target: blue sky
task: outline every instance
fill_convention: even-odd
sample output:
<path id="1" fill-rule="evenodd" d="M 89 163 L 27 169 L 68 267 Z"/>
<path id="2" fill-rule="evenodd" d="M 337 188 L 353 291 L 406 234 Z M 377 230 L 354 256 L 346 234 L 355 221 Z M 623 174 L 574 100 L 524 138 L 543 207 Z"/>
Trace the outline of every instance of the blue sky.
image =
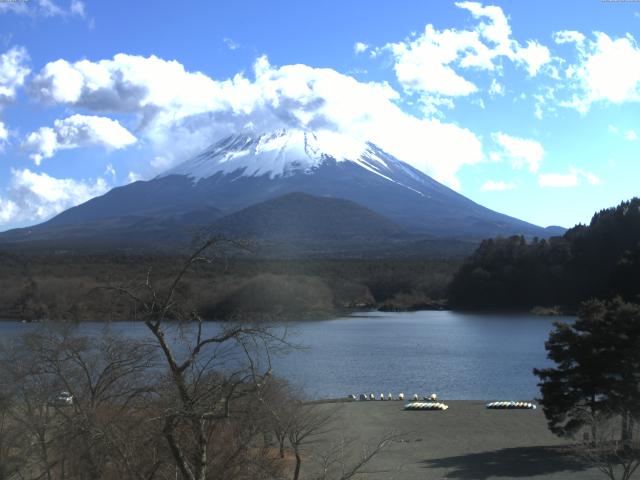
<path id="1" fill-rule="evenodd" d="M 277 1 L 187 2 L 27 0 L 0 3 L 0 230 L 36 223 L 118 185 L 155 176 L 228 133 L 244 129 L 326 128 L 376 142 L 384 149 L 485 206 L 540 225 L 585 223 L 595 212 L 638 194 L 640 130 L 640 3 L 587 0 L 522 2 L 327 1 L 319 2 Z"/>

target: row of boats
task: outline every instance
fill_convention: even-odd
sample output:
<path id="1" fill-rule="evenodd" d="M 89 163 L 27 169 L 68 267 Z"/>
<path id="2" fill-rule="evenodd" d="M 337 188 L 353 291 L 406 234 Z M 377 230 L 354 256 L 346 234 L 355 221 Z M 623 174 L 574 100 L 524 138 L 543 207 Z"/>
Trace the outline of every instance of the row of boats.
<path id="1" fill-rule="evenodd" d="M 449 408 L 446 404 L 437 401 L 437 395 L 433 393 L 423 397 L 421 402 L 418 394 L 413 394 L 411 402 L 405 405 L 404 410 L 438 410 L 443 411 Z M 487 409 L 523 409 L 536 410 L 536 405 L 530 402 L 518 401 L 496 401 L 485 404 Z M 357 396 L 353 394 L 348 397 L 350 401 L 373 401 L 377 400 L 384 401 L 389 401 L 394 400 L 405 401 L 405 396 L 403 392 L 395 396 L 390 393 L 387 395 L 381 393 L 378 397 L 372 393 L 370 394 L 361 394 Z"/>
<path id="2" fill-rule="evenodd" d="M 443 411 L 449 408 L 446 404 L 439 402 L 412 402 L 405 405 L 404 410 L 438 410 Z"/>
<path id="3" fill-rule="evenodd" d="M 530 402 L 508 401 L 499 401 L 486 404 L 486 409 L 536 409 L 536 405 Z M 404 410 L 439 410 L 443 411 L 449 408 L 446 404 L 439 402 L 411 402 L 404 406 Z"/>
<path id="4" fill-rule="evenodd" d="M 536 409 L 536 405 L 532 403 L 528 402 L 504 401 L 499 401 L 495 402 L 487 403 L 486 408 L 489 409 Z"/>
<path id="5" fill-rule="evenodd" d="M 395 397 L 391 392 L 386 395 L 382 393 L 377 397 L 372 393 L 368 394 L 360 394 L 358 397 L 354 394 L 348 396 L 349 400 L 372 401 L 378 400 L 383 401 L 388 401 L 397 400 L 404 401 L 405 397 L 404 393 L 400 393 Z M 423 397 L 423 400 L 428 401 L 433 401 L 437 400 L 437 395 L 434 393 Z M 416 401 L 420 400 L 418 394 L 413 394 L 412 401 Z"/>

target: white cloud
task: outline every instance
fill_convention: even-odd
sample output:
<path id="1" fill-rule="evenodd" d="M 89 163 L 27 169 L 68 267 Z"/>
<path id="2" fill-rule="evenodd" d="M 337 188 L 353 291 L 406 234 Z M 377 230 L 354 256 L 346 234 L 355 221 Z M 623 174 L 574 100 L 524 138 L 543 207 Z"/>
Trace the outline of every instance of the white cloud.
<path id="1" fill-rule="evenodd" d="M 599 185 L 601 182 L 600 178 L 594 174 L 571 166 L 567 174 L 554 173 L 540 174 L 538 177 L 538 182 L 539 186 L 547 188 L 571 188 L 581 185 L 581 179 L 585 179 L 589 185 Z"/>
<path id="2" fill-rule="evenodd" d="M 65 17 L 74 16 L 85 17 L 85 3 L 80 0 L 71 0 L 68 10 L 59 6 L 56 2 L 49 0 L 9 0 L 0 2 L 0 14 L 5 13 L 12 13 L 22 15 L 28 15 L 34 17 Z"/>
<path id="3" fill-rule="evenodd" d="M 539 102 L 536 102 L 534 106 L 534 115 L 538 120 L 542 120 L 543 116 L 543 111 L 542 107 L 543 103 Z"/>
<path id="4" fill-rule="evenodd" d="M 484 100 L 481 98 L 476 98 L 471 101 L 471 103 L 478 106 L 479 108 L 484 109 L 485 109 L 486 106 Z"/>
<path id="5" fill-rule="evenodd" d="M 576 31 L 570 31 L 566 30 L 564 31 L 555 32 L 553 36 L 555 43 L 560 44 L 572 43 L 579 44 L 583 44 L 585 39 L 585 35 L 580 32 Z"/>
<path id="6" fill-rule="evenodd" d="M 562 188 L 574 187 L 578 186 L 579 182 L 578 176 L 575 171 L 571 171 L 567 174 L 552 173 L 544 174 L 540 174 L 538 178 L 538 183 L 541 187 Z"/>
<path id="7" fill-rule="evenodd" d="M 223 38 L 223 42 L 228 49 L 233 51 L 239 49 L 240 45 L 232 39 L 228 37 L 224 37 L 226 38 Z"/>
<path id="8" fill-rule="evenodd" d="M 367 43 L 360 42 L 356 42 L 354 45 L 354 53 L 358 54 L 366 52 L 369 49 L 369 45 L 365 44 Z"/>
<path id="9" fill-rule="evenodd" d="M 623 132 L 620 132 L 620 129 L 614 125 L 610 124 L 609 124 L 607 128 L 610 133 L 616 135 L 622 133 L 623 137 L 627 140 L 629 141 L 633 141 L 637 140 L 638 137 L 636 131 L 632 129 L 629 129 Z"/>
<path id="10" fill-rule="evenodd" d="M 505 55 L 510 53 L 512 48 L 511 33 L 511 28 L 503 11 L 499 6 L 483 6 L 480 2 L 464 1 L 455 3 L 457 7 L 468 10 L 476 19 L 482 19 L 476 29 L 484 38 L 495 45 L 497 50 L 497 54 L 501 54 Z M 484 21 L 486 18 L 488 22 Z"/>
<path id="11" fill-rule="evenodd" d="M 9 133 L 5 126 L 3 122 L 0 122 L 0 144 L 8 139 Z"/>
<path id="12" fill-rule="evenodd" d="M 510 160 L 513 167 L 519 169 L 526 165 L 531 172 L 537 172 L 544 156 L 544 148 L 538 141 L 516 137 L 500 132 L 492 133 L 492 138 L 502 149 L 501 156 Z"/>
<path id="13" fill-rule="evenodd" d="M 29 58 L 27 51 L 22 47 L 14 47 L 0 55 L 0 111 L 9 104 L 15 101 L 18 89 L 24 85 L 26 77 L 30 74 L 30 70 L 27 65 Z M 4 122 L 0 119 L 0 151 L 1 153 L 9 141 L 10 132 Z"/>
<path id="14" fill-rule="evenodd" d="M 0 196 L 0 224 L 6 224 L 10 222 L 15 220 L 19 215 L 19 208 L 17 204 L 11 200 L 5 199 Z"/>
<path id="15" fill-rule="evenodd" d="M 370 140 L 392 154 L 453 187 L 459 187 L 455 174 L 463 165 L 477 163 L 483 158 L 481 141 L 470 130 L 432 118 L 419 118 L 405 113 L 395 104 L 400 95 L 386 83 L 362 82 L 329 68 L 314 68 L 304 65 L 271 66 L 266 56 L 258 58 L 254 66 L 254 80 L 239 75 L 227 80 L 217 81 L 199 72 L 188 72 L 178 61 L 166 61 L 154 56 L 146 57 L 118 54 L 112 60 L 68 62 L 61 60 L 47 64 L 35 78 L 30 88 L 44 101 L 63 104 L 102 113 L 115 112 L 133 114 L 142 120 L 137 130 L 158 152 L 152 167 L 165 168 L 193 154 L 223 136 L 243 130 L 268 131 L 278 128 L 324 129 L 346 133 L 356 138 Z"/>
<path id="16" fill-rule="evenodd" d="M 512 190 L 516 188 L 516 184 L 512 182 L 496 181 L 491 180 L 487 180 L 481 187 L 481 191 L 501 191 Z"/>
<path id="17" fill-rule="evenodd" d="M 495 96 L 498 95 L 503 96 L 505 93 L 505 87 L 494 78 L 492 81 L 488 91 L 491 96 Z"/>
<path id="18" fill-rule="evenodd" d="M 594 41 L 589 41 L 576 44 L 578 55 L 577 63 L 569 65 L 564 72 L 568 82 L 568 89 L 572 94 L 570 99 L 559 102 L 562 106 L 576 109 L 582 113 L 586 113 L 595 102 L 607 102 L 616 104 L 640 101 L 640 50 L 633 36 L 629 34 L 623 37 L 613 39 L 604 33 L 596 32 Z"/>
<path id="19" fill-rule="evenodd" d="M 85 17 L 85 3 L 80 0 L 72 0 L 71 3 L 70 8 L 70 12 L 81 17 Z"/>
<path id="20" fill-rule="evenodd" d="M 501 153 L 496 151 L 493 151 L 489 153 L 489 160 L 492 162 L 500 162 L 502 161 L 502 157 Z"/>
<path id="21" fill-rule="evenodd" d="M 61 16 L 65 14 L 65 11 L 56 4 L 51 0 L 37 0 L 38 5 L 45 17 L 46 16 Z"/>
<path id="22" fill-rule="evenodd" d="M 527 47 L 516 47 L 515 59 L 526 66 L 529 76 L 533 77 L 537 75 L 541 68 L 551 62 L 551 55 L 548 48 L 534 41 L 527 41 Z"/>
<path id="23" fill-rule="evenodd" d="M 9 135 L 9 133 L 5 125 L 1 120 L 0 123 L 0 152 L 2 152 L 4 148 L 8 141 Z"/>
<path id="24" fill-rule="evenodd" d="M 156 157 L 152 159 L 150 163 L 153 168 L 158 171 L 162 171 L 168 169 L 172 164 L 172 160 L 169 158 L 162 156 L 156 156 Z"/>
<path id="25" fill-rule="evenodd" d="M 108 163 L 105 169 L 104 174 L 104 175 L 108 175 L 111 176 L 112 182 L 115 182 L 117 174 L 117 173 L 113 165 L 114 164 Z"/>
<path id="26" fill-rule="evenodd" d="M 422 34 L 400 42 L 387 44 L 384 49 L 391 52 L 395 61 L 394 68 L 398 80 L 406 91 L 420 94 L 427 98 L 431 96 L 467 96 L 478 91 L 478 86 L 463 75 L 463 70 L 470 69 L 493 71 L 500 68 L 498 60 L 502 57 L 525 67 L 530 76 L 536 76 L 543 66 L 551 63 L 551 56 L 548 48 L 535 41 L 529 40 L 525 47 L 512 38 L 508 19 L 501 8 L 496 6 L 485 6 L 477 2 L 464 1 L 455 3 L 457 7 L 468 11 L 478 22 L 473 29 L 461 30 L 455 29 L 437 30 L 432 24 L 427 24 Z"/>
<path id="27" fill-rule="evenodd" d="M 130 171 L 127 176 L 127 182 L 125 183 L 132 183 L 138 181 L 143 180 L 143 177 L 139 174 L 135 172 L 131 171 Z"/>
<path id="28" fill-rule="evenodd" d="M 66 149 L 73 149 L 93 145 L 98 145 L 110 149 L 121 149 L 136 142 L 136 138 L 117 121 L 104 117 L 80 115 L 76 114 L 64 119 L 55 120 L 53 128 L 47 127 L 42 127 L 38 130 L 27 135 L 22 145 L 23 149 L 30 153 L 30 157 L 38 166 L 44 158 L 51 158 L 57 150 Z"/>
<path id="29" fill-rule="evenodd" d="M 579 172 L 587 181 L 590 185 L 599 185 L 602 183 L 600 178 L 594 174 L 590 172 L 582 171 L 584 170 L 579 170 Z"/>
<path id="30" fill-rule="evenodd" d="M 396 62 L 394 67 L 398 80 L 407 91 L 421 92 L 451 96 L 466 96 L 479 90 L 476 86 L 457 73 L 451 65 L 459 59 L 460 51 L 465 51 L 474 45 L 476 50 L 486 49 L 475 32 L 460 32 L 453 30 L 438 31 L 430 24 L 426 26 L 424 34 L 413 41 L 389 44 L 388 48 L 392 51 Z M 484 64 L 485 68 L 493 68 L 491 62 Z"/>
<path id="31" fill-rule="evenodd" d="M 0 2 L 0 14 L 9 13 L 21 14 L 25 14 L 29 13 L 28 2 Z"/>
<path id="32" fill-rule="evenodd" d="M 25 79 L 31 70 L 26 66 L 29 58 L 26 50 L 21 47 L 14 47 L 0 55 L 0 106 L 15 100 L 17 89 L 24 85 Z"/>
<path id="33" fill-rule="evenodd" d="M 12 170 L 12 177 L 5 196 L 0 198 L 0 223 L 43 220 L 72 207 L 104 193 L 108 190 L 108 186 L 104 179 L 100 178 L 94 181 L 85 181 L 66 178 L 56 178 L 43 173 L 35 173 L 26 168 L 22 170 Z"/>

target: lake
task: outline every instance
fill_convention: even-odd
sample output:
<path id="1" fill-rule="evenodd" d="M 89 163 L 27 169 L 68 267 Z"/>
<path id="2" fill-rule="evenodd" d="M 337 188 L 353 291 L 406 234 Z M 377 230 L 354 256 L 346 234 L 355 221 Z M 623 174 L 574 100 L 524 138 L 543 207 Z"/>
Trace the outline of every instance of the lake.
<path id="1" fill-rule="evenodd" d="M 541 317 L 528 314 L 483 314 L 445 311 L 396 312 L 360 313 L 332 320 L 289 323 L 289 341 L 307 347 L 273 359 L 274 373 L 299 386 L 312 398 L 342 397 L 352 393 L 383 393 L 428 394 L 434 392 L 444 399 L 529 400 L 540 395 L 531 368 L 549 366 L 544 345 L 555 320 L 572 321 L 572 317 Z M 148 336 L 143 324 L 129 322 L 113 323 L 113 328 L 133 336 Z M 0 335 L 5 339 L 31 326 L 15 322 L 0 322 Z M 98 323 L 82 323 L 79 328 L 82 333 L 97 334 L 104 326 Z"/>

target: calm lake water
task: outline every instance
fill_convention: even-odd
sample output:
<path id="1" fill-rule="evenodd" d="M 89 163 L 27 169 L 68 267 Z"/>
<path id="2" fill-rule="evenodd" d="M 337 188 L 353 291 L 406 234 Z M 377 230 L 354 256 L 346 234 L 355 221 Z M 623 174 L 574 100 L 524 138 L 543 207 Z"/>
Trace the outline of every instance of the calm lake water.
<path id="1" fill-rule="evenodd" d="M 571 317 L 541 317 L 525 314 L 483 314 L 442 311 L 421 311 L 406 313 L 362 313 L 332 320 L 293 323 L 288 325 L 288 337 L 293 343 L 307 347 L 273 359 L 275 374 L 286 378 L 303 389 L 312 398 L 342 397 L 352 393 L 386 393 L 425 394 L 436 392 L 442 399 L 501 399 L 526 400 L 538 397 L 537 379 L 532 373 L 532 368 L 550 365 L 543 345 L 555 320 L 572 321 Z M 112 328 L 138 338 L 148 335 L 143 325 L 131 322 L 114 323 Z M 15 322 L 0 322 L 0 335 L 5 339 L 32 326 Z M 105 327 L 100 323 L 82 323 L 79 328 L 82 333 L 97 334 Z"/>

